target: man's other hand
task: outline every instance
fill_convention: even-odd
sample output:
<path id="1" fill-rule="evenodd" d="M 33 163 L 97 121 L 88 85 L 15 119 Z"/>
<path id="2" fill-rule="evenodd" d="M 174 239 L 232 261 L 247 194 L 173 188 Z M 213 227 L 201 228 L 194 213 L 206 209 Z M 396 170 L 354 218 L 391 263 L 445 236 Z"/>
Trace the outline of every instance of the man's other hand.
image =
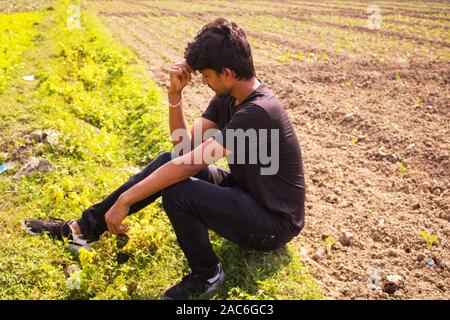
<path id="1" fill-rule="evenodd" d="M 169 69 L 170 80 L 170 84 L 169 93 L 181 93 L 185 86 L 189 84 L 192 80 L 191 75 L 192 74 L 196 75 L 196 71 L 190 68 L 185 61 L 184 61 L 171 65 Z"/>
<path id="2" fill-rule="evenodd" d="M 105 216 L 105 221 L 107 225 L 109 232 L 113 234 L 121 234 L 126 233 L 129 229 L 129 225 L 125 224 L 122 224 L 122 222 L 128 214 L 129 210 L 129 206 L 124 203 L 119 196 L 119 199 L 115 203 L 108 211 Z"/>

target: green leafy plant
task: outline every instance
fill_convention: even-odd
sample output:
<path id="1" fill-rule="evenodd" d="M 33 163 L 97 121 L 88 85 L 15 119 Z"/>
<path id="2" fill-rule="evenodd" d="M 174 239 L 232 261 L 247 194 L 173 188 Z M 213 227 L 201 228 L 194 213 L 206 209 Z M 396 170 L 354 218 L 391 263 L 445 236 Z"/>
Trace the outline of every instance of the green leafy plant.
<path id="1" fill-rule="evenodd" d="M 292 52 L 289 52 L 279 57 L 278 61 L 281 63 L 285 63 L 289 61 L 289 59 L 290 61 L 293 55 Z"/>
<path id="2" fill-rule="evenodd" d="M 342 169 L 340 168 L 336 168 L 336 180 L 339 181 L 342 179 L 343 175 Z"/>
<path id="3" fill-rule="evenodd" d="M 419 234 L 427 244 L 427 246 L 431 249 L 433 245 L 437 239 L 436 235 L 432 234 L 428 234 L 425 230 L 421 230 L 419 233 Z"/>
<path id="4" fill-rule="evenodd" d="M 336 243 L 337 243 L 335 239 L 331 236 L 329 236 L 325 239 L 327 254 L 330 256 L 332 256 L 332 250 Z"/>
<path id="5" fill-rule="evenodd" d="M 405 165 L 403 163 L 399 163 L 398 165 L 399 171 L 401 174 L 405 174 L 404 173 L 406 169 Z"/>
<path id="6" fill-rule="evenodd" d="M 406 84 L 406 81 L 404 79 L 403 80 L 399 74 L 396 74 L 396 78 L 395 79 L 396 81 L 401 83 L 402 84 Z"/>

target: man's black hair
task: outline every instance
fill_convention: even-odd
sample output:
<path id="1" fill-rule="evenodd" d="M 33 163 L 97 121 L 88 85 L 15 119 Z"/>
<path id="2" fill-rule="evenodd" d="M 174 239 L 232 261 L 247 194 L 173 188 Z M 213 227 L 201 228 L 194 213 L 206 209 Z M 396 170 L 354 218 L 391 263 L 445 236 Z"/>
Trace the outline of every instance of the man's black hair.
<path id="1" fill-rule="evenodd" d="M 235 23 L 223 18 L 218 18 L 213 22 L 206 25 L 198 32 L 193 42 L 189 43 L 185 50 L 185 59 L 188 65 L 193 69 L 201 71 L 207 69 L 212 69 L 218 74 L 222 72 L 223 68 L 228 68 L 234 71 L 237 79 L 250 79 L 255 76 L 255 71 L 250 46 L 247 40 L 244 30 Z"/>

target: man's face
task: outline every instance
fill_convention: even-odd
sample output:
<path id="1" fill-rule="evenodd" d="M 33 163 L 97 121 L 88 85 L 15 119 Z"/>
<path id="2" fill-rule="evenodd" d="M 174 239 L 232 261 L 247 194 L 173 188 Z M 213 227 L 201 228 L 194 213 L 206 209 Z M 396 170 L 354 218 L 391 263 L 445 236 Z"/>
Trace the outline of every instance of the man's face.
<path id="1" fill-rule="evenodd" d="M 231 92 L 230 91 L 231 87 L 231 83 L 227 76 L 222 73 L 218 74 L 212 69 L 204 69 L 206 70 L 199 71 L 202 75 L 202 82 L 203 84 L 208 86 L 215 92 L 217 96 L 221 96 L 226 95 Z"/>

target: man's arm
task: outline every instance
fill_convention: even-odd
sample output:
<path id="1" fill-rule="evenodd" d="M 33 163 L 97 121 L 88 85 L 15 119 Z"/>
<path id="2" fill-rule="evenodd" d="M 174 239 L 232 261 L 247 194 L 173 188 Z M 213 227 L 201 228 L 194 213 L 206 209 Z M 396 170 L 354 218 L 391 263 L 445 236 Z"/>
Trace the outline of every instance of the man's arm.
<path id="1" fill-rule="evenodd" d="M 196 119 L 193 126 L 192 125 L 191 134 L 191 149 L 189 150 L 192 150 L 205 141 L 205 140 L 210 137 L 205 137 L 205 132 L 212 129 L 219 129 L 219 125 L 217 123 L 205 118 L 200 117 Z"/>
<path id="2" fill-rule="evenodd" d="M 171 140 L 174 147 L 181 148 L 182 154 L 184 154 L 186 150 L 192 151 L 196 145 L 203 142 L 204 132 L 213 128 L 217 129 L 219 128 L 218 124 L 207 119 L 201 118 L 196 119 L 191 129 L 190 129 L 185 117 L 183 108 L 182 93 L 183 89 L 191 80 L 191 73 L 195 73 L 185 62 L 183 62 L 172 65 L 170 69 L 170 78 L 171 84 L 168 93 L 168 100 L 171 105 L 175 105 L 178 107 L 169 107 L 169 124 L 171 135 Z M 196 136 L 200 134 L 200 138 Z"/>
<path id="3" fill-rule="evenodd" d="M 191 151 L 184 155 L 170 161 L 160 167 L 147 177 L 129 189 L 125 192 L 121 194 L 116 202 L 105 215 L 105 220 L 111 233 L 122 233 L 128 231 L 128 226 L 120 224 L 127 215 L 130 207 L 134 204 L 159 191 L 198 173 L 199 171 L 223 157 L 228 155 L 230 152 L 212 138 L 210 138 Z"/>
<path id="4" fill-rule="evenodd" d="M 185 118 L 183 110 L 182 91 L 191 81 L 191 73 L 196 74 L 196 72 L 189 67 L 183 60 L 182 62 L 174 64 L 169 68 L 170 84 L 168 95 L 169 104 L 177 106 L 169 108 L 169 124 L 172 142 L 175 147 L 179 143 L 190 144 L 191 139 L 189 126 Z M 184 130 L 184 134 L 178 138 L 180 139 L 173 140 L 173 134 L 175 130 Z M 185 137 L 189 141 L 183 141 Z"/>
<path id="5" fill-rule="evenodd" d="M 170 92 L 169 90 L 168 97 L 169 103 L 173 105 L 179 103 L 178 107 L 169 107 L 169 124 L 171 136 L 171 140 L 174 147 L 180 143 L 189 145 L 192 139 L 191 133 L 189 129 L 189 126 L 186 119 L 184 114 L 182 96 L 181 92 Z M 184 130 L 183 135 L 180 135 L 176 140 L 174 134 L 175 130 Z M 188 141 L 184 141 L 185 138 Z"/>
<path id="6" fill-rule="evenodd" d="M 225 156 L 228 150 L 223 147 L 212 138 L 210 138 L 192 151 L 180 157 L 174 159 L 163 165 L 143 180 L 129 189 L 120 196 L 122 201 L 126 204 L 130 206 L 163 189 L 176 183 L 195 175 L 204 168 Z"/>
<path id="7" fill-rule="evenodd" d="M 182 149 L 183 154 L 177 158 L 163 165 L 146 178 L 123 193 L 105 215 L 105 220 L 111 233 L 122 233 L 128 231 L 128 226 L 120 224 L 126 216 L 131 206 L 132 205 L 161 190 L 169 186 L 194 175 L 202 169 L 219 159 L 227 155 L 226 150 L 212 138 L 203 142 L 203 134 L 207 129 L 218 128 L 218 124 L 207 119 L 201 118 L 195 122 L 192 131 L 188 130 L 188 125 L 184 115 L 182 103 L 182 91 L 187 84 L 191 81 L 191 73 L 196 73 L 184 62 L 173 64 L 170 68 L 170 86 L 168 94 L 169 103 L 172 105 L 169 112 L 169 120 L 172 142 L 176 147 L 179 144 L 187 146 Z M 176 130 L 181 130 L 182 134 L 173 135 Z M 193 144 L 202 143 L 197 147 Z M 195 137 L 198 133 L 201 137 Z"/>

